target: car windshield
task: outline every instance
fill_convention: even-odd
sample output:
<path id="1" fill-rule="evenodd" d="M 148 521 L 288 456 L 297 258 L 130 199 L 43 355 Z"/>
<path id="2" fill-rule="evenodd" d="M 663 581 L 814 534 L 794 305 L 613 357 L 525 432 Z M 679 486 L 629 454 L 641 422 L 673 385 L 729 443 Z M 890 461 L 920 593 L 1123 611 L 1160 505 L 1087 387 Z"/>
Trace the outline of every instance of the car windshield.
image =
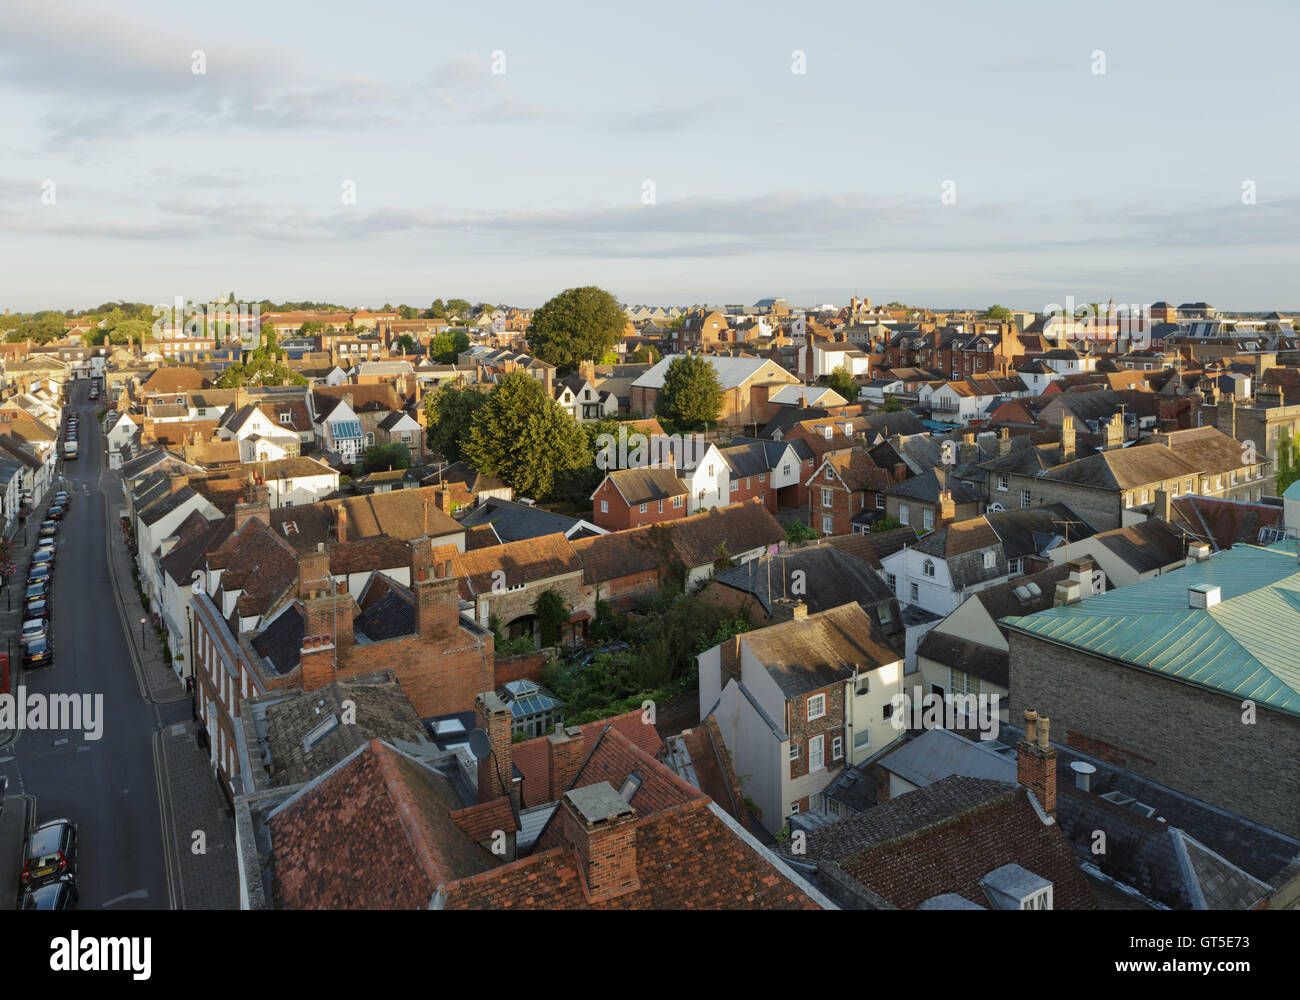
<path id="1" fill-rule="evenodd" d="M 44 583 L 37 583 L 29 586 L 26 592 L 27 597 L 32 598 L 43 598 L 45 590 Z"/>
<path id="2" fill-rule="evenodd" d="M 43 654 L 46 650 L 47 646 L 46 639 L 40 638 L 33 641 L 28 648 L 32 654 Z"/>
<path id="3" fill-rule="evenodd" d="M 44 627 L 44 623 L 39 620 L 30 620 L 25 623 L 23 628 L 24 632 L 33 633 L 40 633 Z"/>

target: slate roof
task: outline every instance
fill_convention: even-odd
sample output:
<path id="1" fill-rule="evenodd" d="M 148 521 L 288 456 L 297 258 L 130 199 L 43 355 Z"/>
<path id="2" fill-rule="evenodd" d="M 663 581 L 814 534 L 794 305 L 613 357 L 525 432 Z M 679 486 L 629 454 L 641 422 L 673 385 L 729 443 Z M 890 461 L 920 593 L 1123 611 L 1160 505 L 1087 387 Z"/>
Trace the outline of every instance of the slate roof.
<path id="1" fill-rule="evenodd" d="M 947 729 L 935 728 L 925 731 L 879 759 L 879 766 L 920 788 L 954 775 L 1015 784 L 1017 780 L 1017 767 L 1014 754 L 1003 754 Z"/>
<path id="2" fill-rule="evenodd" d="M 1043 471 L 1040 475 L 1045 479 L 1118 491 L 1149 485 L 1153 483 L 1196 476 L 1200 469 L 1164 445 L 1151 443 L 1103 452 Z"/>
<path id="3" fill-rule="evenodd" d="M 1008 650 L 982 644 L 976 641 L 930 629 L 917 647 L 916 655 L 975 676 L 1003 688 L 1009 688 L 1009 655 Z"/>
<path id="4" fill-rule="evenodd" d="M 1171 498 L 1171 521 L 1179 528 L 1199 540 L 1210 543 L 1216 551 L 1229 548 L 1238 543 L 1253 543 L 1259 540 L 1261 528 L 1281 526 L 1284 516 L 1284 508 L 1279 506 L 1192 495 Z"/>
<path id="5" fill-rule="evenodd" d="M 978 502 L 980 498 L 977 492 L 960 481 L 950 476 L 942 469 L 931 468 L 927 471 L 890 487 L 885 491 L 887 495 L 937 505 L 940 492 L 946 489 L 950 491 L 955 504 L 960 505 Z"/>
<path id="6" fill-rule="evenodd" d="M 628 505 L 632 506 L 686 495 L 690 490 L 673 470 L 660 468 L 634 468 L 610 471 L 607 475 Z"/>
<path id="7" fill-rule="evenodd" d="M 915 545 L 919 537 L 914 527 L 905 526 L 883 532 L 867 534 L 854 534 L 824 537 L 810 544 L 817 545 L 829 545 L 846 552 L 866 562 L 878 571 L 882 569 L 882 559 L 906 547 Z"/>
<path id="8" fill-rule="evenodd" d="M 502 542 L 509 542 L 558 533 L 564 534 L 572 530 L 578 523 L 576 519 L 531 506 L 491 497 L 487 497 L 459 521 L 466 528 L 490 524 Z"/>
<path id="9" fill-rule="evenodd" d="M 457 574 L 462 580 L 462 596 L 468 599 L 474 595 L 491 592 L 497 571 L 502 571 L 507 588 L 536 582 L 581 571 L 581 566 L 570 542 L 560 533 L 506 543 L 497 547 L 472 550 L 460 555 L 452 561 L 457 564 Z"/>
<path id="10" fill-rule="evenodd" d="M 1142 574 L 1170 566 L 1183 560 L 1187 553 L 1186 534 L 1162 520 L 1152 519 L 1147 521 L 1101 533 L 1096 536 L 1096 540 L 1138 573 Z"/>
<path id="11" fill-rule="evenodd" d="M 858 603 L 850 603 L 834 609 L 809 615 L 804 619 L 787 621 L 742 634 L 739 640 L 758 661 L 780 688 L 787 699 L 852 678 L 855 668 L 865 671 L 900 660 L 900 656 L 895 650 L 872 636 L 871 621 Z"/>
<path id="12" fill-rule="evenodd" d="M 305 633 L 305 618 L 296 603 L 290 605 L 252 639 L 251 644 L 254 649 L 265 661 L 262 665 L 278 676 L 288 674 L 299 665 L 302 643 Z"/>
<path id="13" fill-rule="evenodd" d="M 416 616 L 414 602 L 407 590 L 393 585 L 385 595 L 367 607 L 354 620 L 354 635 L 376 642 L 416 634 Z"/>
<path id="14" fill-rule="evenodd" d="M 1028 508 L 1013 508 L 999 512 L 990 512 L 984 516 L 999 538 L 1008 560 L 1033 555 L 1046 555 L 1060 540 L 1079 541 L 1096 535 L 1096 530 L 1082 517 L 1066 504 L 1057 502 Z"/>

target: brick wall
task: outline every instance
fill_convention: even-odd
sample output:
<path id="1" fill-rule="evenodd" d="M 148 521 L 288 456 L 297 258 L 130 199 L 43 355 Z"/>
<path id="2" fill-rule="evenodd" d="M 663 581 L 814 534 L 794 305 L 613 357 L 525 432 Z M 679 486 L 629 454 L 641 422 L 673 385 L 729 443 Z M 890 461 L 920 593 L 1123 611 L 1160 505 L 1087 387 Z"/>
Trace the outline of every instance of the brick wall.
<path id="1" fill-rule="evenodd" d="M 1254 726 L 1242 723 L 1242 699 L 1229 697 L 1018 633 L 1010 632 L 1010 718 L 1018 718 L 1027 706 L 1053 718 L 1056 738 L 1129 769 L 1138 774 L 1293 837 L 1300 836 L 1300 742 L 1300 720 L 1259 706 Z"/>
<path id="2" fill-rule="evenodd" d="M 829 771 L 844 764 L 844 744 L 841 742 L 841 758 L 837 761 L 833 759 L 832 740 L 838 736 L 843 740 L 845 711 L 844 698 L 844 684 L 838 683 L 821 689 L 800 694 L 788 703 L 790 745 L 799 747 L 799 758 L 789 762 L 791 780 L 809 774 L 809 757 L 808 744 L 810 739 L 820 735 L 824 736 L 824 767 Z M 811 721 L 807 720 L 807 699 L 818 694 L 825 694 L 826 706 L 825 715 Z"/>
<path id="3" fill-rule="evenodd" d="M 553 647 L 530 653 L 496 659 L 494 663 L 494 686 L 499 689 L 503 685 L 508 682 L 524 679 L 540 683 L 542 671 L 546 664 L 548 657 L 557 653 Z"/>

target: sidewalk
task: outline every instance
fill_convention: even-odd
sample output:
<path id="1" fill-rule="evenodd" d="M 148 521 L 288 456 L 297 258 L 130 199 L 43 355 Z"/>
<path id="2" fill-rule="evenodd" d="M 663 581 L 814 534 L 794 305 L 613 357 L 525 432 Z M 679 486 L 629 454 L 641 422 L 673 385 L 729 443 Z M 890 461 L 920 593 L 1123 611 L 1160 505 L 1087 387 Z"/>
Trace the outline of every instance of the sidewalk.
<path id="1" fill-rule="evenodd" d="M 164 829 L 177 878 L 180 909 L 238 909 L 238 883 L 233 812 L 209 764 L 208 754 L 197 747 L 194 722 L 182 722 L 162 728 L 157 735 L 160 792 L 170 827 Z M 162 644 L 151 624 L 145 626 L 143 653 L 141 649 L 140 618 L 147 617 L 132 575 L 133 558 L 125 545 L 118 514 L 125 504 L 119 471 L 101 468 L 100 487 L 107 496 L 109 572 L 124 610 L 126 636 L 135 651 L 152 703 L 163 706 L 192 700 L 163 657 Z M 194 854 L 195 832 L 202 831 L 205 853 Z"/>

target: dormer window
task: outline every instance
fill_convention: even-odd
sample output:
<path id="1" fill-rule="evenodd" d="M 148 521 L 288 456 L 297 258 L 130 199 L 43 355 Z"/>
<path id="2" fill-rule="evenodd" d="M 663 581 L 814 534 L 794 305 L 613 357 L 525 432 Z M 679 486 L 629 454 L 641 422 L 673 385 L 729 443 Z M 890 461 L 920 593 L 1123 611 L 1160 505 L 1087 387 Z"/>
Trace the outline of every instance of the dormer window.
<path id="1" fill-rule="evenodd" d="M 935 565 L 932 559 L 926 559 L 923 565 L 923 574 L 928 577 L 935 577 Z"/>

